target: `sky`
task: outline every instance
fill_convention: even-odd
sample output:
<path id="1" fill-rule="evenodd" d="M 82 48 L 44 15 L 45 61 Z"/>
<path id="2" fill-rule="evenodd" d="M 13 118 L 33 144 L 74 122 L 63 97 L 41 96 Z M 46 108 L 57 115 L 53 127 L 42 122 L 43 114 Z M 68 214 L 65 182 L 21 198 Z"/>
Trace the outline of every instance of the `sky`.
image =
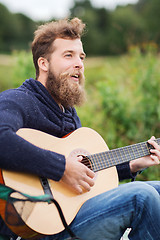
<path id="1" fill-rule="evenodd" d="M 24 0 L 0 0 L 0 3 L 4 4 L 12 13 L 22 13 L 36 21 L 40 20 L 45 21 L 49 20 L 52 18 L 63 18 L 68 16 L 69 14 L 69 10 L 74 4 L 74 0 Z M 138 2 L 138 0 L 91 0 L 92 5 L 96 7 L 104 7 L 108 9 L 113 9 L 118 5 L 125 5 L 130 3 L 134 3 L 133 4 Z"/>

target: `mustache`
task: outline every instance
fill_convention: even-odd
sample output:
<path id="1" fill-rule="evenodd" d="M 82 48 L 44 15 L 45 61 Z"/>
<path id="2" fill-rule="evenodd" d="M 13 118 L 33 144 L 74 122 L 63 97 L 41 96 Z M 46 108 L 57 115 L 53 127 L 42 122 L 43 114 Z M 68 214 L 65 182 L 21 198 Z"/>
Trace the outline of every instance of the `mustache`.
<path id="1" fill-rule="evenodd" d="M 78 75 L 79 80 L 79 84 L 84 84 L 85 77 L 83 72 L 80 70 L 76 70 L 69 73 L 70 72 L 64 72 L 60 74 L 60 78 L 66 78 L 71 77 L 77 75 Z"/>

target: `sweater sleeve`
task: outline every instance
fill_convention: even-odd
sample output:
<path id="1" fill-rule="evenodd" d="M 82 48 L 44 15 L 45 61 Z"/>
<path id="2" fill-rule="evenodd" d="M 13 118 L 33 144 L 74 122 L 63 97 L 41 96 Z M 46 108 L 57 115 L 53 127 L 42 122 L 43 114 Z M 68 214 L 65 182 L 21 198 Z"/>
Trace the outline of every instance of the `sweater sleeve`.
<path id="1" fill-rule="evenodd" d="M 25 110 L 25 104 L 19 104 L 16 99 L 17 98 L 11 100 L 3 98 L 0 102 L 0 168 L 8 170 L 24 172 L 34 174 L 39 176 L 44 177 L 58 181 L 60 180 L 64 172 L 65 168 L 65 156 L 60 154 L 37 147 L 20 137 L 16 134 L 17 130 L 24 127 L 25 119 L 26 115 Z"/>
<path id="2" fill-rule="evenodd" d="M 125 162 L 125 163 L 120 164 L 116 166 L 118 174 L 119 180 L 120 181 L 127 179 L 132 179 L 132 181 L 135 180 L 135 179 L 137 175 L 137 173 L 133 173 L 130 171 L 129 162 Z"/>

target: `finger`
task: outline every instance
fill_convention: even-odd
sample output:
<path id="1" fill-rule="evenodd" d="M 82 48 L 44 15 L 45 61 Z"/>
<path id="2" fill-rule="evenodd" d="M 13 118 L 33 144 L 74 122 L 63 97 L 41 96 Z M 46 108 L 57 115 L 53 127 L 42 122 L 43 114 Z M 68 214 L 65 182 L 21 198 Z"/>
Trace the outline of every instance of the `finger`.
<path id="1" fill-rule="evenodd" d="M 151 140 L 155 140 L 155 136 L 153 136 L 149 139 Z"/>
<path id="2" fill-rule="evenodd" d="M 86 172 L 87 176 L 91 177 L 89 178 L 94 178 L 95 177 L 95 173 L 90 169 L 89 168 L 89 167 L 82 163 L 85 168 L 86 168 Z M 77 158 L 80 163 L 83 159 L 83 158 L 84 157 L 80 156 Z"/>
<path id="3" fill-rule="evenodd" d="M 87 171 L 87 176 L 93 179 L 95 177 L 95 173 L 91 170 L 88 168 Z"/>
<path id="4" fill-rule="evenodd" d="M 86 177 L 84 180 L 85 182 L 89 184 L 90 187 L 94 186 L 95 182 L 96 181 L 92 180 L 94 179 L 87 176 Z"/>
<path id="5" fill-rule="evenodd" d="M 148 140 L 149 145 L 150 144 L 156 149 L 160 151 L 160 146 L 153 140 Z"/>
<path id="6" fill-rule="evenodd" d="M 75 185 L 74 188 L 75 189 L 77 193 L 81 194 L 84 190 L 89 191 L 91 190 L 91 188 L 94 184 L 94 180 L 87 176 L 86 177 L 82 177 L 84 178 L 80 180 L 79 179 L 78 184 Z"/>
<path id="7" fill-rule="evenodd" d="M 150 151 L 151 153 L 156 155 L 159 159 L 160 161 L 160 151 L 156 149 L 151 149 Z"/>
<path id="8" fill-rule="evenodd" d="M 75 191 L 79 194 L 81 194 L 85 191 L 90 191 L 91 190 L 91 186 L 86 182 L 82 180 L 81 180 L 78 182 L 80 183 L 74 186 Z"/>
<path id="9" fill-rule="evenodd" d="M 81 156 L 77 156 L 77 159 L 80 163 L 83 159 L 83 157 Z"/>
<path id="10" fill-rule="evenodd" d="M 80 181 L 80 186 L 83 188 L 80 188 L 84 190 L 82 191 L 87 190 L 85 191 L 90 191 L 91 190 L 91 186 L 86 182 L 84 181 Z"/>
<path id="11" fill-rule="evenodd" d="M 81 178 L 83 179 L 80 179 L 78 184 L 77 187 L 78 185 L 77 190 L 80 192 L 78 193 L 82 193 L 81 190 L 83 191 L 86 190 L 86 191 L 90 191 L 92 186 L 94 186 L 94 182 L 95 184 L 94 180 L 86 175 Z M 81 189 L 80 188 L 81 186 Z"/>
<path id="12" fill-rule="evenodd" d="M 150 155 L 151 159 L 155 162 L 153 163 L 156 163 L 157 165 L 160 164 L 160 162 L 159 158 L 155 155 Z"/>
<path id="13" fill-rule="evenodd" d="M 81 185 L 76 185 L 73 187 L 76 192 L 76 193 L 80 194 L 84 193 L 83 192 Z"/>

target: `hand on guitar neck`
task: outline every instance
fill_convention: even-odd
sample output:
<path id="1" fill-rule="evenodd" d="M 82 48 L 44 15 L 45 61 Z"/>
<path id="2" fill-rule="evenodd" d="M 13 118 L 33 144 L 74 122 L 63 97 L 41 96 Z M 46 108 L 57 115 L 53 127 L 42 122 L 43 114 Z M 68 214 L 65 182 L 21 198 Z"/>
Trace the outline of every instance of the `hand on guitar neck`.
<path id="1" fill-rule="evenodd" d="M 66 184 L 78 193 L 80 194 L 84 191 L 82 190 L 90 191 L 91 187 L 94 186 L 94 179 L 95 173 L 86 166 L 83 164 L 81 162 L 83 158 L 82 156 L 75 157 L 77 158 L 77 161 L 70 156 L 66 158 L 66 166 L 64 174 L 61 180 L 63 182 Z"/>
<path id="2" fill-rule="evenodd" d="M 160 162 L 160 147 L 155 141 L 154 142 L 155 138 L 153 135 L 149 141 L 148 139 L 148 143 L 152 145 L 154 148 L 155 149 L 150 149 L 150 151 L 151 155 L 150 155 L 143 157 L 130 161 L 130 169 L 132 173 L 138 172 L 139 171 L 145 168 L 152 167 L 150 166 L 158 165 Z"/>
<path id="3" fill-rule="evenodd" d="M 66 184 L 79 194 L 83 193 L 85 191 L 90 191 L 92 186 L 94 186 L 94 181 L 95 173 L 89 169 L 86 165 L 82 164 L 81 162 L 83 158 L 82 156 L 78 156 L 75 154 L 74 156 L 70 156 L 66 157 L 66 166 L 64 174 L 61 180 L 62 182 Z M 151 154 L 143 157 L 138 158 L 134 160 L 130 161 L 130 169 L 132 173 L 135 173 L 145 168 L 147 168 L 151 166 L 158 165 L 160 162 L 160 146 L 156 143 L 155 138 L 156 137 L 151 137 L 151 139 L 147 142 L 155 149 L 150 149 Z M 77 161 L 74 161 L 76 157 Z"/>

